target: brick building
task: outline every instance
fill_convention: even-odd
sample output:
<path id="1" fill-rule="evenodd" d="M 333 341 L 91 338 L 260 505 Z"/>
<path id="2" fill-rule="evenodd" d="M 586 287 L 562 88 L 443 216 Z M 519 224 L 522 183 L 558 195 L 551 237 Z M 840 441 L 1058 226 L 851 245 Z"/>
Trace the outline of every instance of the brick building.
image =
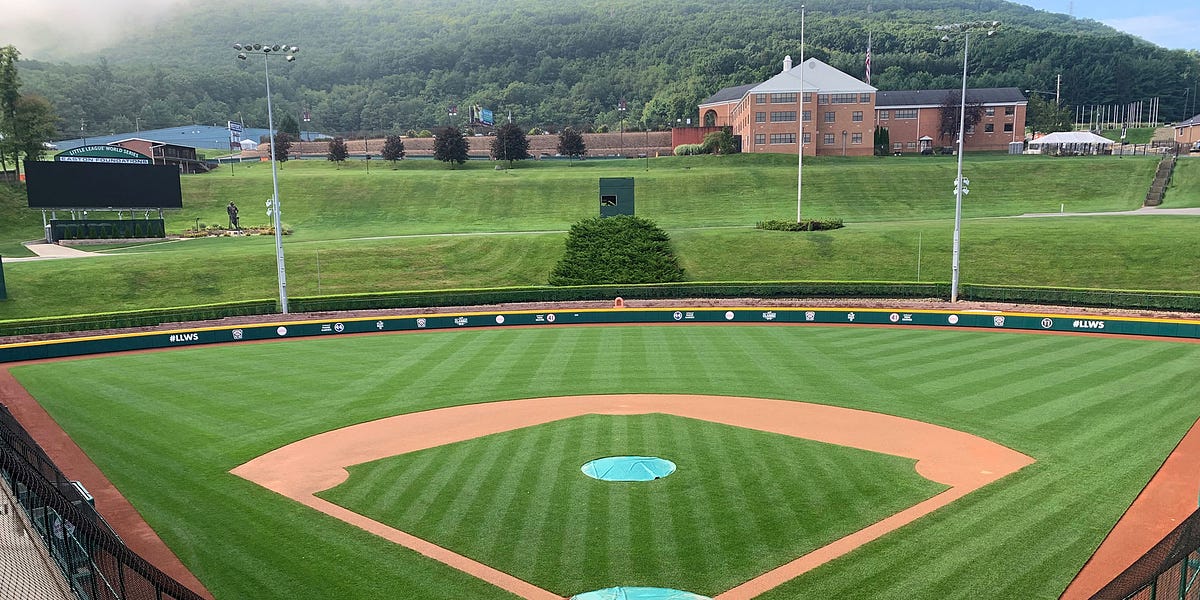
<path id="1" fill-rule="evenodd" d="M 794 67 L 790 56 L 785 58 L 782 72 L 764 82 L 722 89 L 699 104 L 699 123 L 705 127 L 731 127 L 734 135 L 740 136 L 744 152 L 797 153 L 797 136 L 801 129 L 798 116 L 803 119 L 803 142 L 805 155 L 840 156 L 867 156 L 872 155 L 875 127 L 888 127 L 893 152 L 918 152 L 922 149 L 953 145 L 956 131 L 945 135 L 941 132 L 939 112 L 948 95 L 959 96 L 956 90 L 881 91 L 814 58 Z M 964 142 L 966 150 L 1006 150 L 1010 142 L 1024 140 L 1026 97 L 1016 88 L 968 89 L 966 102 L 982 104 L 984 115 L 977 126 L 967 131 Z"/>
<path id="2" fill-rule="evenodd" d="M 957 142 L 957 131 L 941 132 L 941 107 L 950 99 L 957 110 L 961 90 L 882 91 L 878 93 L 875 110 L 875 126 L 888 128 L 892 152 L 918 152 L 924 149 L 955 146 Z M 984 111 L 978 123 L 965 131 L 964 150 L 978 150 L 1005 151 L 1010 143 L 1024 140 L 1025 122 L 1027 100 L 1018 88 L 985 88 L 967 90 L 966 99 L 968 105 L 979 105 Z"/>

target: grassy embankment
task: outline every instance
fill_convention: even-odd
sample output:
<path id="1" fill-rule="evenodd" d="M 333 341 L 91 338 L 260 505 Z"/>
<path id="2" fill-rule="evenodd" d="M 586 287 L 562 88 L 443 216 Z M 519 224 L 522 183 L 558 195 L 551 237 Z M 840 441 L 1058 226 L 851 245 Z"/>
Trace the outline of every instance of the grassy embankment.
<path id="1" fill-rule="evenodd" d="M 927 281 L 948 279 L 953 212 L 954 157 L 922 157 L 812 160 L 805 164 L 804 216 L 844 218 L 849 226 L 836 232 L 793 234 L 752 230 L 753 222 L 769 218 L 794 218 L 796 206 L 795 164 L 790 156 L 656 158 L 643 160 L 525 163 L 510 171 L 494 171 L 493 163 L 473 162 L 453 171 L 433 161 L 404 161 L 395 169 L 377 163 L 368 174 L 361 163 L 288 162 L 280 172 L 284 222 L 296 232 L 285 240 L 290 295 L 544 284 L 571 223 L 596 212 L 597 177 L 637 177 L 637 214 L 654 220 L 670 232 L 690 280 L 917 280 Z M 967 162 L 966 175 L 973 181 L 963 209 L 963 282 L 1149 289 L 1200 289 L 1199 250 L 1189 243 L 1195 217 L 1007 218 L 1024 213 L 1114 211 L 1138 207 L 1155 165 L 1153 158 L 1072 158 L 978 156 Z M 275 297 L 274 241 L 267 237 L 192 240 L 106 251 L 105 258 L 8 264 L 6 270 L 10 300 L 0 306 L 0 317 L 15 318 Z M 179 232 L 200 223 L 223 223 L 225 203 L 238 202 L 244 225 L 268 223 L 263 204 L 272 191 L 268 164 L 256 163 L 183 179 L 185 209 L 168 215 L 168 231 Z M 14 205 L 24 201 L 11 193 L 1 197 L 0 214 L 14 217 L 0 222 L 0 253 L 17 255 L 20 242 L 41 232 L 40 215 Z M 1190 165 L 1182 164 L 1166 206 L 1200 205 Z"/>

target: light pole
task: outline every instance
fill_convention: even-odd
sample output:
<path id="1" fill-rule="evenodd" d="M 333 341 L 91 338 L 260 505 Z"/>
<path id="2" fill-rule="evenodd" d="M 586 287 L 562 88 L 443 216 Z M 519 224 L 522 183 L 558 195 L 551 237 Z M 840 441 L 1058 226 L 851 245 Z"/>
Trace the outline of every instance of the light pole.
<path id="1" fill-rule="evenodd" d="M 798 149 L 797 163 L 798 167 L 797 174 L 797 224 L 801 223 L 802 195 L 802 187 L 804 132 L 804 114 L 805 92 L 803 67 L 805 59 L 805 28 L 806 6 L 801 4 L 801 19 L 800 70 L 798 100 L 799 107 L 798 112 L 798 137 L 797 141 Z"/>
<path id="2" fill-rule="evenodd" d="M 972 30 L 986 30 L 988 36 L 993 35 L 1000 24 L 999 20 L 988 22 L 972 22 L 938 26 L 936 30 L 944 32 L 942 42 L 950 42 L 952 34 L 962 33 L 964 49 L 962 84 L 960 100 L 960 115 L 958 137 L 957 174 L 955 181 L 955 216 L 952 251 L 952 278 L 950 303 L 957 303 L 960 277 L 960 246 L 962 199 L 968 192 L 969 181 L 963 178 L 963 164 L 965 129 L 965 106 L 969 45 L 969 35 Z"/>
<path id="3" fill-rule="evenodd" d="M 273 221 L 277 266 L 279 299 L 281 314 L 288 314 L 286 275 L 282 242 L 279 191 L 277 172 L 275 137 L 269 79 L 269 58 L 272 53 L 286 52 L 285 61 L 293 62 L 299 50 L 298 46 L 291 46 L 284 44 L 236 44 L 232 46 L 239 52 L 237 57 L 242 60 L 248 60 L 247 52 L 261 52 L 264 57 L 264 72 L 266 83 L 266 95 L 268 107 L 268 119 L 271 153 L 273 196 L 267 203 Z"/>
<path id="4" fill-rule="evenodd" d="M 621 147 L 620 152 L 623 159 L 625 149 L 623 139 L 625 120 L 625 114 L 627 107 L 625 99 L 621 98 L 618 105 L 618 111 L 620 115 L 620 145 Z"/>

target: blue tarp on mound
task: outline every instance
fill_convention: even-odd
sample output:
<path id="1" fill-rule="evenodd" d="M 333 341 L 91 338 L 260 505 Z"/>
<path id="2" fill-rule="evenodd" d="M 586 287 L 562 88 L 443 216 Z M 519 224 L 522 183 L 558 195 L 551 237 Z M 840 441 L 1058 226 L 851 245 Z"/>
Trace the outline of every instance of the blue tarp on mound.
<path id="1" fill-rule="evenodd" d="M 571 597 L 571 600 L 711 600 L 707 597 L 674 589 L 641 587 L 613 587 L 577 595 Z"/>
<path id="2" fill-rule="evenodd" d="M 665 477 L 675 471 L 676 466 L 673 462 L 656 457 L 634 456 L 615 456 L 597 459 L 584 464 L 581 468 L 582 472 L 590 477 L 606 481 L 649 481 Z"/>

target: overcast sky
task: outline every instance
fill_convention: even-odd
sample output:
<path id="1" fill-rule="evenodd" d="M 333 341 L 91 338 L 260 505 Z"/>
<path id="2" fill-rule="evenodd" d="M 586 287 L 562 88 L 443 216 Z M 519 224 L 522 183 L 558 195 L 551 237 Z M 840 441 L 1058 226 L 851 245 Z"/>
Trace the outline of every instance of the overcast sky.
<path id="1" fill-rule="evenodd" d="M 1200 49 L 1200 0 L 1165 0 L 1156 2 L 1121 0 L 1029 0 L 1012 0 L 1018 3 L 1052 12 L 1070 14 L 1079 18 L 1089 18 L 1142 38 L 1164 47 L 1174 49 Z"/>
<path id="2" fill-rule="evenodd" d="M 143 27 L 183 5 L 186 0 L 26 0 L 7 4 L 0 14 L 0 45 L 13 44 L 29 59 L 58 59 L 84 51 L 97 50 L 113 43 L 121 34 L 139 26 Z M 1200 0 L 1161 0 L 1157 2 L 1117 0 L 1014 0 L 1020 3 L 1039 9 L 1093 19 L 1165 47 L 1175 49 L 1200 49 Z"/>

